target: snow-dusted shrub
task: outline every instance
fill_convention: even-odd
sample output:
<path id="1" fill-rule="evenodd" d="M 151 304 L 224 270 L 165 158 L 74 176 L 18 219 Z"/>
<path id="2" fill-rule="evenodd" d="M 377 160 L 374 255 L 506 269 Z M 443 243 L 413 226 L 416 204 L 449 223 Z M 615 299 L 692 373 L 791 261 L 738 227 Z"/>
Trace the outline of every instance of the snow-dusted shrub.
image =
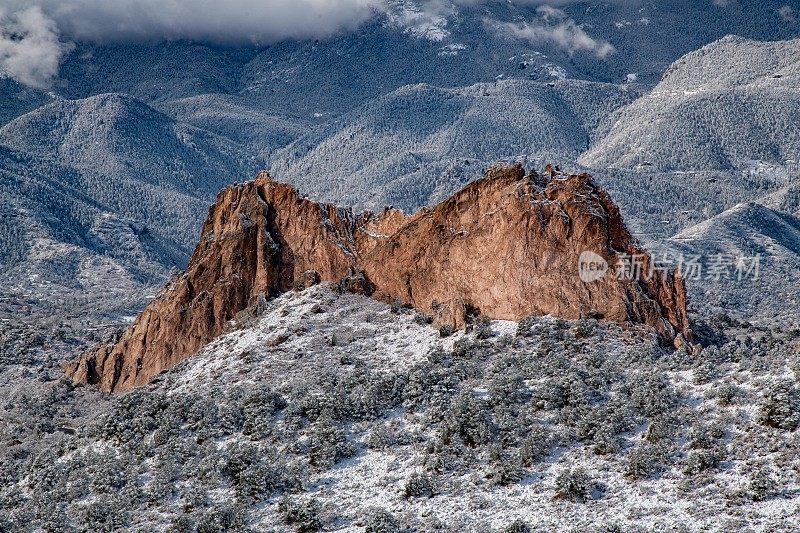
<path id="1" fill-rule="evenodd" d="M 160 468 L 156 473 L 153 479 L 148 485 L 146 491 L 146 497 L 148 502 L 152 504 L 161 502 L 165 502 L 173 496 L 175 492 L 174 475 Z"/>
<path id="2" fill-rule="evenodd" d="M 394 432 L 393 432 L 384 424 L 380 424 L 371 430 L 364 442 L 367 448 L 374 450 L 383 450 L 391 447 L 396 444 Z"/>
<path id="3" fill-rule="evenodd" d="M 70 529 L 69 524 L 69 520 L 63 507 L 50 499 L 37 498 L 33 501 L 36 507 L 36 518 L 38 519 L 41 530 L 48 531 L 66 531 Z"/>
<path id="4" fill-rule="evenodd" d="M 796 430 L 800 425 L 800 391 L 790 380 L 781 380 L 769 386 L 759 406 L 759 421 L 763 424 L 772 427 L 790 431 Z"/>
<path id="5" fill-rule="evenodd" d="M 741 393 L 740 389 L 732 383 L 728 381 L 726 381 L 719 386 L 715 391 L 718 404 L 723 407 L 731 405 L 735 403 L 737 398 Z"/>
<path id="6" fill-rule="evenodd" d="M 341 388 L 347 393 L 343 395 L 348 407 L 343 410 L 347 418 L 353 420 L 373 420 L 381 416 L 388 410 L 401 404 L 403 397 L 403 391 L 407 380 L 404 375 L 387 374 L 376 372 L 356 373 L 354 381 Z"/>
<path id="7" fill-rule="evenodd" d="M 747 492 L 748 497 L 753 501 L 764 501 L 778 494 L 778 483 L 773 479 L 768 470 L 764 468 L 759 468 L 750 475 Z"/>
<path id="8" fill-rule="evenodd" d="M 403 429 L 386 423 L 375 426 L 369 433 L 364 442 L 367 448 L 374 450 L 383 450 L 398 445 L 408 444 L 411 440 L 411 436 Z"/>
<path id="9" fill-rule="evenodd" d="M 214 424 L 217 429 L 216 433 L 221 436 L 229 436 L 242 430 L 244 419 L 244 414 L 239 406 L 232 402 L 218 405 L 216 409 L 216 415 Z"/>
<path id="10" fill-rule="evenodd" d="M 364 518 L 365 533 L 400 533 L 402 530 L 401 524 L 393 514 L 384 509 L 379 508 L 375 508 L 369 510 Z"/>
<path id="11" fill-rule="evenodd" d="M 181 496 L 182 508 L 184 512 L 188 513 L 205 508 L 209 502 L 207 492 L 204 488 L 198 485 L 193 484 L 184 490 Z"/>
<path id="12" fill-rule="evenodd" d="M 523 520 L 518 518 L 501 530 L 501 533 L 529 533 L 532 531 L 529 525 Z"/>
<path id="13" fill-rule="evenodd" d="M 491 328 L 491 321 L 486 317 L 480 316 L 474 325 L 474 329 L 476 338 L 483 340 L 488 339 L 494 335 L 494 333 Z"/>
<path id="14" fill-rule="evenodd" d="M 710 317 L 709 324 L 713 327 L 719 330 L 723 330 L 731 328 L 735 326 L 735 322 L 734 319 L 724 312 L 718 312 Z"/>
<path id="15" fill-rule="evenodd" d="M 645 415 L 651 417 L 667 412 L 675 406 L 677 400 L 676 395 L 668 378 L 663 373 L 655 372 L 647 374 L 639 373 L 633 377 L 632 384 L 629 389 L 630 396 L 635 406 Z"/>
<path id="16" fill-rule="evenodd" d="M 167 528 L 165 533 L 191 533 L 195 531 L 196 525 L 190 516 L 186 515 L 180 515 L 175 517 Z"/>
<path id="17" fill-rule="evenodd" d="M 259 462 L 250 467 L 239 475 L 235 487 L 237 498 L 243 503 L 249 503 L 259 501 L 271 494 L 283 488 L 283 480 L 281 474 L 281 467 L 276 465 Z"/>
<path id="18" fill-rule="evenodd" d="M 525 434 L 527 430 L 526 422 L 522 416 L 512 406 L 500 405 L 493 408 L 492 418 L 493 426 L 496 432 L 496 436 L 495 440 L 501 445 L 505 447 L 513 447 L 517 446 L 520 440 Z"/>
<path id="19" fill-rule="evenodd" d="M 46 449 L 35 455 L 30 456 L 26 462 L 24 469 L 24 473 L 19 474 L 21 478 L 25 478 L 25 473 L 30 472 L 36 472 L 36 476 L 28 476 L 27 483 L 27 487 L 36 494 L 45 494 L 58 491 L 62 488 L 65 480 L 65 471 L 64 466 L 58 463 L 56 453 L 52 450 Z"/>
<path id="20" fill-rule="evenodd" d="M 520 458 L 516 453 L 505 453 L 498 450 L 493 455 L 489 476 L 492 483 L 496 485 L 505 486 L 515 484 L 523 479 L 525 472 L 522 466 Z"/>
<path id="21" fill-rule="evenodd" d="M 530 337 L 539 331 L 539 327 L 540 319 L 535 316 L 529 316 L 519 321 L 516 332 L 516 336 L 521 337 Z"/>
<path id="22" fill-rule="evenodd" d="M 600 455 L 613 454 L 618 452 L 620 448 L 620 443 L 613 429 L 610 425 L 603 425 L 595 431 L 592 440 L 592 446 L 595 453 Z"/>
<path id="23" fill-rule="evenodd" d="M 438 473 L 440 474 L 453 472 L 460 469 L 467 469 L 475 466 L 475 461 L 478 450 L 466 447 L 465 445 L 457 441 L 449 443 L 444 443 L 440 438 L 435 438 L 427 441 L 425 448 L 426 453 L 424 457 L 423 464 L 427 471 Z"/>
<path id="24" fill-rule="evenodd" d="M 0 457 L 0 487 L 7 487 L 18 481 L 21 473 L 20 469 L 14 460 L 9 456 Z M 1 499 L 0 503 L 2 503 Z"/>
<path id="25" fill-rule="evenodd" d="M 415 323 L 422 326 L 429 325 L 433 323 L 433 317 L 427 314 L 417 313 L 414 318 Z"/>
<path id="26" fill-rule="evenodd" d="M 534 390 L 532 400 L 535 407 L 545 410 L 562 408 L 569 404 L 570 400 L 570 388 L 567 377 L 552 377 L 546 380 Z"/>
<path id="27" fill-rule="evenodd" d="M 248 522 L 248 513 L 244 508 L 229 504 L 225 503 L 215 505 L 203 512 L 197 523 L 197 533 L 216 533 L 220 531 L 239 530 L 243 528 Z"/>
<path id="28" fill-rule="evenodd" d="M 718 377 L 717 364 L 711 361 L 703 361 L 695 366 L 693 374 L 694 374 L 694 383 L 700 385 L 708 383 L 712 381 Z"/>
<path id="29" fill-rule="evenodd" d="M 272 416 L 286 406 L 286 400 L 280 395 L 274 392 L 271 388 L 264 386 L 259 386 L 245 393 L 241 403 L 244 420 L 243 419 L 242 432 L 246 435 L 251 435 L 255 437 L 261 437 L 271 434 L 273 422 Z"/>
<path id="30" fill-rule="evenodd" d="M 450 443 L 457 439 L 467 446 L 474 447 L 486 443 L 491 435 L 491 430 L 486 401 L 474 396 L 471 391 L 465 391 L 452 399 L 439 428 L 439 436 L 444 443 Z"/>
<path id="31" fill-rule="evenodd" d="M 298 490 L 304 483 L 305 473 L 294 466 L 288 465 L 285 460 L 272 450 L 264 451 L 249 442 L 232 444 L 228 451 L 228 458 L 224 464 L 223 471 L 229 478 L 239 500 L 244 503 L 250 503 L 261 500 L 269 495 L 287 490 Z"/>
<path id="32" fill-rule="evenodd" d="M 530 395 L 527 389 L 522 371 L 519 367 L 512 362 L 497 366 L 493 370 L 493 375 L 489 382 L 488 389 L 490 400 L 493 405 L 508 405 L 526 401 Z"/>
<path id="33" fill-rule="evenodd" d="M 390 306 L 390 312 L 393 314 L 399 314 L 405 307 L 403 303 L 398 299 L 395 298 L 391 303 Z"/>
<path id="34" fill-rule="evenodd" d="M 496 346 L 500 349 L 505 349 L 514 345 L 515 344 L 515 340 L 514 336 L 508 333 L 502 333 L 495 342 L 496 342 Z"/>
<path id="35" fill-rule="evenodd" d="M 649 369 L 657 367 L 657 363 L 663 363 L 663 352 L 656 342 L 644 344 L 636 344 L 628 347 L 617 355 L 617 363 L 623 367 L 628 367 L 643 366 Z M 641 374 L 637 376 L 637 380 L 641 380 L 643 377 Z M 655 373 L 655 370 L 650 371 Z"/>
<path id="36" fill-rule="evenodd" d="M 434 398 L 447 402 L 458 388 L 459 380 L 450 367 L 443 368 L 440 364 L 435 364 L 427 361 L 418 364 L 411 368 L 407 377 L 407 382 L 402 392 L 403 406 L 407 409 L 413 411 L 429 405 Z"/>
<path id="37" fill-rule="evenodd" d="M 295 527 L 298 533 L 308 533 L 318 531 L 322 529 L 322 506 L 319 501 L 313 498 L 291 498 L 285 497 L 279 502 L 278 509 L 286 523 Z"/>
<path id="38" fill-rule="evenodd" d="M 604 403 L 591 403 L 602 397 L 595 391 L 587 389 L 583 394 L 584 401 L 575 405 L 569 405 L 563 408 L 560 413 L 560 420 L 574 430 L 576 436 L 583 441 L 590 441 L 600 445 L 606 444 L 613 448 L 601 453 L 612 453 L 616 447 L 614 443 L 618 434 L 632 429 L 640 418 L 624 397 L 620 397 Z M 571 399 L 571 403 L 576 401 Z"/>
<path id="39" fill-rule="evenodd" d="M 224 465 L 227 460 L 227 455 L 217 448 L 216 443 L 212 440 L 206 440 L 201 447 L 196 468 L 196 477 L 203 485 L 209 488 L 216 485 L 222 478 L 220 465 Z"/>
<path id="40" fill-rule="evenodd" d="M 597 323 L 596 319 L 582 318 L 574 325 L 573 332 L 577 339 L 583 339 L 593 337 L 597 334 Z"/>
<path id="41" fill-rule="evenodd" d="M 719 440 L 724 436 L 724 427 L 714 424 L 710 425 L 696 424 L 691 427 L 687 441 L 687 446 L 691 449 L 710 449 L 717 445 Z"/>
<path id="42" fill-rule="evenodd" d="M 306 404 L 305 400 L 309 398 L 310 393 L 308 389 L 303 387 L 299 387 L 292 392 L 292 397 L 287 401 L 287 406 L 282 412 L 282 419 L 284 427 L 290 431 L 297 431 L 307 426 L 309 421 L 307 418 Z"/>
<path id="43" fill-rule="evenodd" d="M 664 444 L 672 441 L 678 431 L 680 426 L 678 422 L 673 415 L 669 413 L 665 413 L 654 416 L 650 419 L 650 423 L 644 435 L 647 442 L 653 444 Z"/>
<path id="44" fill-rule="evenodd" d="M 310 465 L 323 470 L 331 467 L 338 462 L 343 459 L 351 457 L 356 454 L 356 449 L 355 445 L 348 441 L 345 432 L 330 421 L 324 420 L 316 423 L 311 429 L 309 436 L 308 460 Z"/>
<path id="45" fill-rule="evenodd" d="M 124 527 L 129 524 L 131 518 L 130 505 L 126 502 L 114 497 L 101 497 L 83 506 L 80 511 L 80 518 L 83 523 L 87 524 L 91 524 L 94 531 L 114 531 Z"/>
<path id="46" fill-rule="evenodd" d="M 633 480 L 645 479 L 650 478 L 658 474 L 664 467 L 663 463 L 666 454 L 665 449 L 657 445 L 642 443 L 631 450 L 627 455 L 624 468 L 625 476 Z"/>
<path id="47" fill-rule="evenodd" d="M 725 452 L 723 448 L 717 446 L 707 449 L 696 449 L 691 451 L 687 456 L 684 467 L 684 473 L 688 475 L 696 475 L 706 471 L 717 467 L 724 458 Z"/>
<path id="48" fill-rule="evenodd" d="M 555 483 L 556 497 L 566 499 L 577 502 L 583 503 L 590 499 L 594 499 L 598 495 L 599 487 L 595 482 L 583 468 L 578 467 L 574 469 L 565 469 L 560 472 L 556 478 Z"/>
<path id="49" fill-rule="evenodd" d="M 536 425 L 531 428 L 529 433 L 522 442 L 520 449 L 520 456 L 522 463 L 526 466 L 531 466 L 537 463 L 549 455 L 555 443 L 555 439 L 550 431 L 540 425 Z"/>
<path id="50" fill-rule="evenodd" d="M 411 498 L 426 497 L 430 498 L 434 496 L 436 492 L 434 481 L 432 479 L 426 472 L 413 472 L 406 481 L 404 488 L 404 495 L 406 499 Z"/>
<path id="51" fill-rule="evenodd" d="M 99 436 L 116 443 L 125 444 L 131 443 L 136 449 L 147 436 L 158 428 L 157 419 L 167 403 L 166 396 L 157 394 L 148 394 L 141 390 L 134 390 L 128 394 L 115 397 L 113 403 L 113 407 L 109 413 L 103 416 L 98 425 Z"/>
<path id="52" fill-rule="evenodd" d="M 292 400 L 284 413 L 293 427 L 298 428 L 304 426 L 304 419 L 312 422 L 324 417 L 335 421 L 354 420 L 373 420 L 383 415 L 385 411 L 402 403 L 403 393 L 407 379 L 405 375 L 374 372 L 357 365 L 352 371 L 344 373 L 332 373 L 321 376 L 319 385 L 301 387 L 292 393 Z"/>
<path id="53" fill-rule="evenodd" d="M 227 449 L 228 455 L 223 471 L 229 476 L 234 484 L 238 482 L 239 478 L 252 466 L 258 462 L 260 453 L 258 447 L 254 444 L 247 442 L 235 442 Z"/>
<path id="54" fill-rule="evenodd" d="M 484 339 L 474 338 L 468 336 L 464 336 L 456 341 L 453 346 L 452 356 L 461 360 L 476 361 L 483 363 L 494 353 L 494 345 L 490 342 Z"/>

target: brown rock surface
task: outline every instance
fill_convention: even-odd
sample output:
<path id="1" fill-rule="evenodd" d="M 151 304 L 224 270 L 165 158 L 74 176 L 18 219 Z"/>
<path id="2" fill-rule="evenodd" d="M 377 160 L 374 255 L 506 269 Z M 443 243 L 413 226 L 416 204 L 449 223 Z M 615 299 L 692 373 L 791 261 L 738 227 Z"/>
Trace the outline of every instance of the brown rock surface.
<path id="1" fill-rule="evenodd" d="M 656 270 L 650 278 L 620 279 L 615 275 L 620 258 L 637 255 L 645 272 L 649 272 L 650 256 L 635 244 L 610 197 L 586 175 L 564 176 L 557 173 L 545 180 L 525 175 L 521 166 L 496 168 L 445 201 L 407 217 L 392 209 L 356 216 L 349 210 L 304 199 L 289 185 L 272 181 L 265 172 L 249 183 L 223 189 L 210 210 L 197 247 L 184 274 L 171 282 L 114 344 L 97 347 L 64 368 L 76 382 L 98 384 L 107 391 L 123 391 L 144 383 L 192 354 L 222 332 L 231 319 L 263 298 L 318 281 L 343 282 L 341 286 L 390 301 L 398 300 L 434 317 L 437 323 L 461 327 L 471 312 L 499 319 L 517 320 L 532 314 L 549 314 L 576 319 L 591 312 L 610 320 L 651 325 L 668 341 L 680 334 L 690 339 L 684 285 L 677 272 Z M 592 251 L 608 261 L 611 269 L 601 279 L 587 283 L 578 276 L 578 259 L 583 251 Z"/>

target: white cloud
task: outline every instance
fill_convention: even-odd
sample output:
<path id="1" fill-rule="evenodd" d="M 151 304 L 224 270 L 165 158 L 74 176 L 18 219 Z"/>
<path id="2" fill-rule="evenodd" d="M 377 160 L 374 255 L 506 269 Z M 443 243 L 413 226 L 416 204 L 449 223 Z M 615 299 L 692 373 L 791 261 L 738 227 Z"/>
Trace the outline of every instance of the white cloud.
<path id="1" fill-rule="evenodd" d="M 2 4 L 18 9 L 34 4 L 39 6 L 45 14 L 55 20 L 62 33 L 70 39 L 102 42 L 149 39 L 187 39 L 218 42 L 244 42 L 263 43 L 286 39 L 302 39 L 327 37 L 339 31 L 353 29 L 383 9 L 384 0 L 0 0 Z"/>
<path id="2" fill-rule="evenodd" d="M 593 38 L 579 25 L 562 11 L 550 6 L 542 6 L 537 11 L 540 17 L 532 22 L 511 23 L 487 22 L 495 27 L 501 33 L 536 44 L 553 44 L 565 50 L 570 54 L 581 52 L 590 53 L 601 59 L 606 57 L 615 51 L 614 46 L 603 40 Z"/>
<path id="3" fill-rule="evenodd" d="M 550 5 L 543 5 L 537 8 L 537 12 L 543 20 L 547 22 L 554 21 L 559 21 L 563 20 L 567 18 L 566 13 L 562 10 L 554 7 Z"/>
<path id="4" fill-rule="evenodd" d="M 787 22 L 795 22 L 797 18 L 795 10 L 789 5 L 786 5 L 781 7 L 778 11 L 779 14 L 782 19 Z"/>
<path id="5" fill-rule="evenodd" d="M 60 41 L 57 27 L 54 21 L 46 16 L 38 6 L 9 13 L 0 8 L 0 72 L 25 85 L 37 88 L 47 88 L 57 74 L 61 58 L 70 50 L 71 45 Z"/>

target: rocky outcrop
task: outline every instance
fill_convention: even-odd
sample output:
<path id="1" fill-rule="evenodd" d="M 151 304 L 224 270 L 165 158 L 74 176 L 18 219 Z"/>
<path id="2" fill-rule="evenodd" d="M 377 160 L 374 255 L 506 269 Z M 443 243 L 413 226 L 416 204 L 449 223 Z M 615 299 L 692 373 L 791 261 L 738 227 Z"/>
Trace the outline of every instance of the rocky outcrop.
<path id="1" fill-rule="evenodd" d="M 211 208 L 198 244 L 185 273 L 171 282 L 114 344 L 99 346 L 65 368 L 76 382 L 96 384 L 109 391 L 121 391 L 140 385 L 189 356 L 218 335 L 237 314 L 271 296 L 320 281 L 341 282 L 339 286 L 388 301 L 400 301 L 434 317 L 437 323 L 461 327 L 472 313 L 514 321 L 533 314 L 552 314 L 571 319 L 592 315 L 623 323 L 652 325 L 666 340 L 689 336 L 684 285 L 677 272 L 660 269 L 650 273 L 651 257 L 635 243 L 624 225 L 618 209 L 588 175 L 565 176 L 551 170 L 548 176 L 526 175 L 520 166 L 498 167 L 443 202 L 408 216 L 394 209 L 356 215 L 349 210 L 307 200 L 291 187 L 261 173 L 254 181 L 225 188 Z M 602 268 L 594 280 L 579 275 L 579 258 L 589 251 Z M 624 276 L 631 257 L 646 276 Z"/>

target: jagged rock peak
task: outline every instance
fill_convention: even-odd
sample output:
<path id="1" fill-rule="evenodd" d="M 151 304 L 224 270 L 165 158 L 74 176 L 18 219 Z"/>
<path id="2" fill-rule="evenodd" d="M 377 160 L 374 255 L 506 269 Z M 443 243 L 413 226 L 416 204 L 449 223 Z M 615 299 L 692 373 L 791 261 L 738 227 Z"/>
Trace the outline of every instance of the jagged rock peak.
<path id="1" fill-rule="evenodd" d="M 438 204 L 407 216 L 395 209 L 362 214 L 305 199 L 292 186 L 275 181 L 264 171 L 252 181 L 230 186 L 220 192 L 209 213 L 186 271 L 167 285 L 114 344 L 97 346 L 64 368 L 76 382 L 96 384 L 108 391 L 123 391 L 142 384 L 191 355 L 221 333 L 238 314 L 257 307 L 265 298 L 325 280 L 385 301 L 398 301 L 434 317 L 435 322 L 461 328 L 472 313 L 499 319 L 517 320 L 533 314 L 550 314 L 570 319 L 591 315 L 623 323 L 646 324 L 656 329 L 665 340 L 692 338 L 686 315 L 685 287 L 677 272 L 661 270 L 635 280 L 617 275 L 619 258 L 636 256 L 646 272 L 652 260 L 633 240 L 611 198 L 587 174 L 567 175 L 550 166 L 543 176 L 516 166 L 494 166 L 484 176 Z M 604 272 L 592 271 L 593 280 L 579 274 L 579 260 L 587 251 Z"/>

